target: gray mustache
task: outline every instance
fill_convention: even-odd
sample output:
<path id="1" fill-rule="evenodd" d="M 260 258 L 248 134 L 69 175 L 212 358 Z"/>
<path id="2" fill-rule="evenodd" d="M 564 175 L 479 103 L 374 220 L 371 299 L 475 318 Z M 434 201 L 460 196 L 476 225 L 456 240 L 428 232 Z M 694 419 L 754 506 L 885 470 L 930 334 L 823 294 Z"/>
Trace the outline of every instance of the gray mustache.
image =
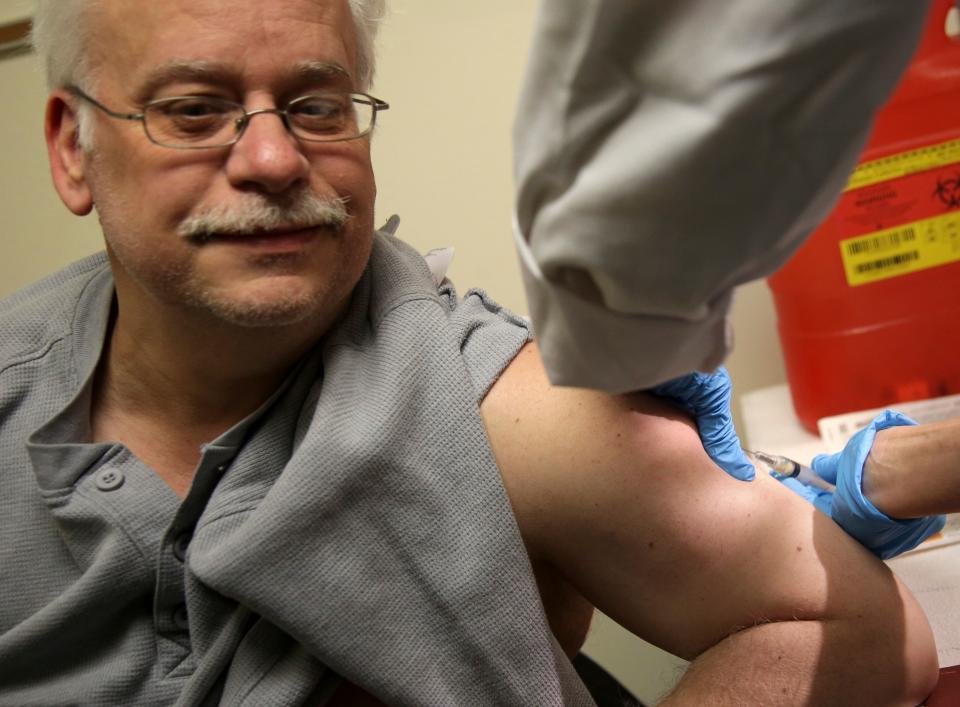
<path id="1" fill-rule="evenodd" d="M 261 198 L 230 205 L 217 206 L 199 210 L 180 225 L 177 232 L 181 237 L 203 241 L 220 234 L 252 233 L 276 230 L 292 230 L 321 227 L 341 230 L 348 219 L 345 198 L 329 199 L 310 193 L 302 192 L 295 196 L 268 200 Z"/>

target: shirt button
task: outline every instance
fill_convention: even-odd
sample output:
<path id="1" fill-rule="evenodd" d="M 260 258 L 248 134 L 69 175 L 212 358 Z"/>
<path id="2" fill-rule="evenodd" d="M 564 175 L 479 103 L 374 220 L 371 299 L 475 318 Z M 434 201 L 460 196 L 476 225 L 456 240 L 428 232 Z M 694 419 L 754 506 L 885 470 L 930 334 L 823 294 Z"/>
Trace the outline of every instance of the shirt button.
<path id="1" fill-rule="evenodd" d="M 116 489 L 123 485 L 125 478 L 123 472 L 115 469 L 105 469 L 98 472 L 96 479 L 96 485 L 99 490 L 104 491 L 111 491 Z"/>
<path id="2" fill-rule="evenodd" d="M 180 604 L 174 611 L 172 617 L 174 625 L 179 629 L 185 631 L 189 628 L 187 608 L 185 604 Z"/>
<path id="3" fill-rule="evenodd" d="M 182 562 L 185 560 L 186 551 L 192 538 L 190 534 L 185 532 L 177 536 L 174 541 L 172 547 L 173 554 L 178 561 Z"/>

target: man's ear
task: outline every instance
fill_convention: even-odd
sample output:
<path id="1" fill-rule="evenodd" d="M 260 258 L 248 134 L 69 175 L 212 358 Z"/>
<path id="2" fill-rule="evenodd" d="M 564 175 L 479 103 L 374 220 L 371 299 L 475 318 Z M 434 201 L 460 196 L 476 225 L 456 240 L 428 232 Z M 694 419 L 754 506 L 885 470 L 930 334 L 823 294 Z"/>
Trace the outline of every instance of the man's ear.
<path id="1" fill-rule="evenodd" d="M 44 127 L 51 173 L 55 187 L 65 205 L 76 215 L 86 215 L 92 210 L 93 200 L 87 179 L 84 155 L 79 145 L 79 129 L 76 112 L 70 95 L 61 89 L 52 92 L 48 99 L 45 117 Z"/>

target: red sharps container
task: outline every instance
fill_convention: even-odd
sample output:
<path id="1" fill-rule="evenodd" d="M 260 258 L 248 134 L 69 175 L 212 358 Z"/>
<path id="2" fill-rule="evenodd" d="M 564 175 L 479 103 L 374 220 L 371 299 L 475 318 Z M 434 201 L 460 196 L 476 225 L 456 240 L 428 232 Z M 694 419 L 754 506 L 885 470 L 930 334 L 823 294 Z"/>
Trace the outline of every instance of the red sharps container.
<path id="1" fill-rule="evenodd" d="M 960 44 L 950 37 L 950 26 L 958 24 L 953 0 L 935 0 L 920 47 L 889 103 L 880 112 L 867 146 L 836 208 L 788 263 L 768 281 L 774 295 L 789 384 L 796 412 L 804 426 L 815 433 L 821 417 L 960 392 Z"/>

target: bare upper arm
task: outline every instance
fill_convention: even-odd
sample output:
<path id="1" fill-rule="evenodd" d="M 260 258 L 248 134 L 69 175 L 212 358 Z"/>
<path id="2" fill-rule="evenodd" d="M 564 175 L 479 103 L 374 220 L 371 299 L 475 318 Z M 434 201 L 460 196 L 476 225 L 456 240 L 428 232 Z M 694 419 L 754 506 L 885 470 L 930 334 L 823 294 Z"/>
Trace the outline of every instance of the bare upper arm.
<path id="1" fill-rule="evenodd" d="M 552 564 L 592 603 L 636 634 L 682 657 L 692 658 L 739 629 L 770 620 L 853 618 L 900 606 L 901 598 L 896 583 L 885 567 L 837 528 L 833 522 L 767 476 L 748 484 L 730 478 L 709 460 L 691 423 L 664 403 L 647 395 L 613 396 L 591 391 L 550 387 L 534 345 L 529 345 L 511 364 L 483 403 L 482 412 L 522 534 L 533 560 Z"/>

